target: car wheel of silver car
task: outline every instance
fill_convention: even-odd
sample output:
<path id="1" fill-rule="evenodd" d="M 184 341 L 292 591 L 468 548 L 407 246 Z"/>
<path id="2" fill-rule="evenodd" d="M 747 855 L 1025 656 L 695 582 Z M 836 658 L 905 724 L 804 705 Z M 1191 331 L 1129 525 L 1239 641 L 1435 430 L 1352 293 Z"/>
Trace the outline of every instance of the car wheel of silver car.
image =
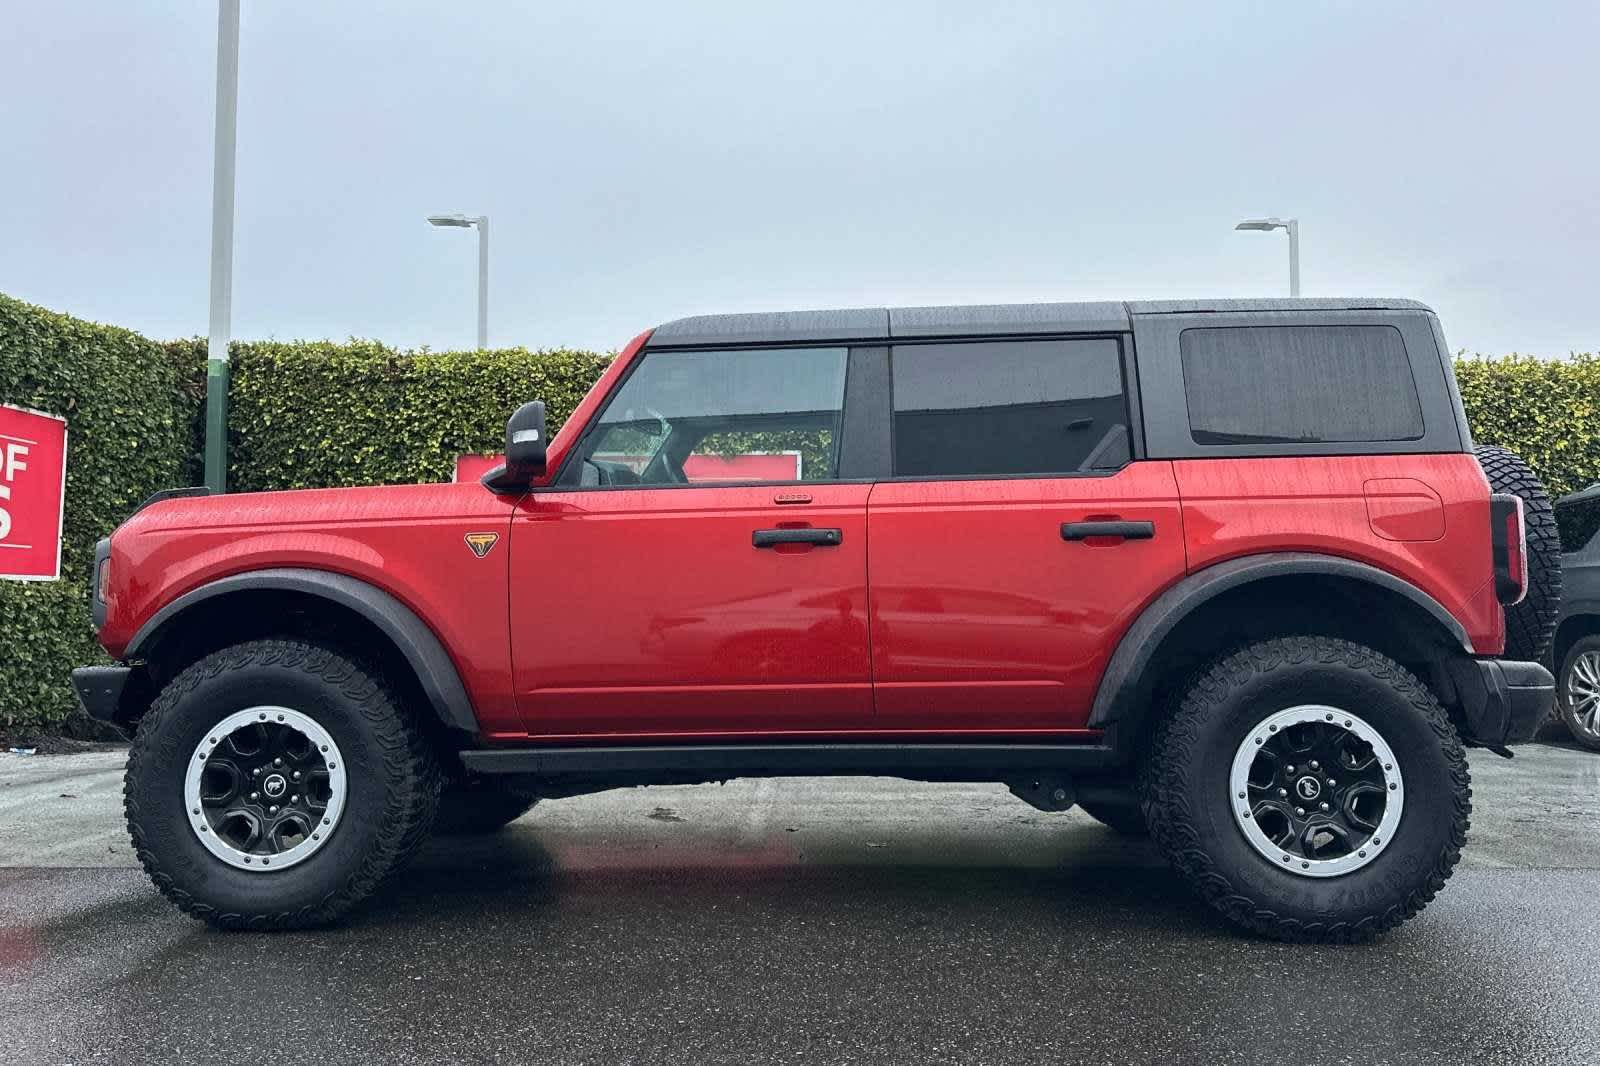
<path id="1" fill-rule="evenodd" d="M 431 827 L 438 801 L 440 774 L 422 733 L 381 672 L 339 651 L 300 640 L 249 641 L 214 652 L 188 667 L 167 683 L 139 724 L 129 756 L 124 795 L 133 848 L 158 889 L 187 913 L 224 928 L 295 928 L 330 922 L 364 899 L 409 858 Z"/>
<path id="2" fill-rule="evenodd" d="M 1200 673 L 1159 725 L 1141 768 L 1140 793 L 1153 838 L 1169 861 L 1203 898 L 1237 925 L 1283 940 L 1348 942 L 1370 939 L 1420 911 L 1450 876 L 1465 842 L 1470 812 L 1470 780 L 1460 739 L 1433 693 L 1404 667 L 1369 647 L 1329 636 L 1300 636 L 1261 641 L 1221 657 Z"/>
<path id="3" fill-rule="evenodd" d="M 1581 638 L 1566 653 L 1559 672 L 1557 711 L 1575 741 L 1586 748 L 1600 751 L 1600 635 Z"/>

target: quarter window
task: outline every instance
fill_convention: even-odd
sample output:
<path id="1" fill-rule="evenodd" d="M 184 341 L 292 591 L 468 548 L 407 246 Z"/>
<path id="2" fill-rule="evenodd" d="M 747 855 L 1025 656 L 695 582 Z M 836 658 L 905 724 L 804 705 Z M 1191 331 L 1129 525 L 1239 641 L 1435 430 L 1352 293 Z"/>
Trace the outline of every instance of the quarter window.
<path id="1" fill-rule="evenodd" d="M 563 475 L 563 483 L 595 486 L 817 481 L 835 479 L 847 351 L 843 348 L 793 348 L 719 351 L 654 352 L 646 354 L 604 408 Z"/>
<path id="2" fill-rule="evenodd" d="M 1085 473 L 1118 469 L 1131 458 L 1119 343 L 1113 339 L 998 341 L 894 346 L 892 353 L 893 437 L 894 472 L 899 477 L 1000 476 Z"/>
<path id="3" fill-rule="evenodd" d="M 1421 439 L 1424 429 L 1417 389 L 1399 329 L 1383 325 L 1331 325 L 1200 328 L 1182 330 L 1180 348 L 1192 440 L 1199 444 L 1378 442 Z"/>

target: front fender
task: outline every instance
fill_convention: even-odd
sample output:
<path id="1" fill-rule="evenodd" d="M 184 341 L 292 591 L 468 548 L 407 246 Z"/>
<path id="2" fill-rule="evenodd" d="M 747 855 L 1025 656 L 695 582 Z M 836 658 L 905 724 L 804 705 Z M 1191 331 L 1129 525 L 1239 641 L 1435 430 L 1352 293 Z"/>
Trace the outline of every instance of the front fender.
<path id="1" fill-rule="evenodd" d="M 211 581 L 182 595 L 160 609 L 140 627 L 127 646 L 126 658 L 141 658 L 158 643 L 164 630 L 191 608 L 216 598 L 242 592 L 287 591 L 319 598 L 354 611 L 371 621 L 394 645 L 411 666 L 434 712 L 446 726 L 475 734 L 480 730 L 471 702 L 453 660 L 432 630 L 406 605 L 387 592 L 357 578 L 333 572 L 298 568 L 275 568 L 237 574 Z"/>

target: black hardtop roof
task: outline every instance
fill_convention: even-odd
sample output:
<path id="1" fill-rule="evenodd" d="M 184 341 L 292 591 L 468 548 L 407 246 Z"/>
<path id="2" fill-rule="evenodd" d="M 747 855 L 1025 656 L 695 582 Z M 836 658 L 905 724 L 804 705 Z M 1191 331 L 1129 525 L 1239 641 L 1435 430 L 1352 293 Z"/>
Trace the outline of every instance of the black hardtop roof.
<path id="1" fill-rule="evenodd" d="M 671 346 L 833 341 L 859 341 L 1000 334 L 1109 333 L 1129 331 L 1134 316 L 1185 313 L 1365 310 L 1432 310 L 1420 301 L 1392 298 L 1315 298 L 1110 301 L 822 310 L 705 315 L 675 319 L 654 329 L 651 346 Z"/>

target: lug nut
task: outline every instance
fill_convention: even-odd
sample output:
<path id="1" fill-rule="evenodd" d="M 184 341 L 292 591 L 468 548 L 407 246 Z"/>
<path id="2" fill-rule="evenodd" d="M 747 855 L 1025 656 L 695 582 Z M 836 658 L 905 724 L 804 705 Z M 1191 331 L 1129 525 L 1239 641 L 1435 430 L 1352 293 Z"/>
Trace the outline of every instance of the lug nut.
<path id="1" fill-rule="evenodd" d="M 1322 802 L 1319 806 L 1322 811 L 1327 811 L 1330 809 L 1328 803 Z"/>
<path id="2" fill-rule="evenodd" d="M 1304 808 L 1299 807 L 1295 808 L 1297 816 L 1304 816 L 1306 812 L 1305 812 Z"/>
<path id="3" fill-rule="evenodd" d="M 292 779 L 297 781 L 302 777 L 301 772 L 296 771 L 292 773 Z"/>
<path id="4" fill-rule="evenodd" d="M 273 762 L 273 766 L 281 767 L 283 764 L 283 760 L 280 758 L 275 758 Z M 1312 765 L 1315 766 L 1315 764 Z"/>
<path id="5" fill-rule="evenodd" d="M 1279 796 L 1286 798 L 1287 794 L 1287 790 L 1283 788 L 1279 788 L 1278 791 Z"/>
<path id="6" fill-rule="evenodd" d="M 1295 771 L 1295 767 L 1292 763 L 1286 766 L 1285 771 L 1288 774 L 1293 774 Z"/>
<path id="7" fill-rule="evenodd" d="M 279 808 L 275 805 L 269 807 L 269 813 L 274 814 L 278 812 Z"/>
<path id="8" fill-rule="evenodd" d="M 1311 769 L 1314 771 L 1320 769 L 1318 761 L 1314 760 L 1309 763 Z"/>
<path id="9" fill-rule="evenodd" d="M 1326 782 L 1327 786 L 1331 788 L 1336 785 L 1336 779 L 1329 777 Z"/>
<path id="10" fill-rule="evenodd" d="M 252 792 L 249 798 L 253 801 L 259 799 L 259 792 Z"/>

